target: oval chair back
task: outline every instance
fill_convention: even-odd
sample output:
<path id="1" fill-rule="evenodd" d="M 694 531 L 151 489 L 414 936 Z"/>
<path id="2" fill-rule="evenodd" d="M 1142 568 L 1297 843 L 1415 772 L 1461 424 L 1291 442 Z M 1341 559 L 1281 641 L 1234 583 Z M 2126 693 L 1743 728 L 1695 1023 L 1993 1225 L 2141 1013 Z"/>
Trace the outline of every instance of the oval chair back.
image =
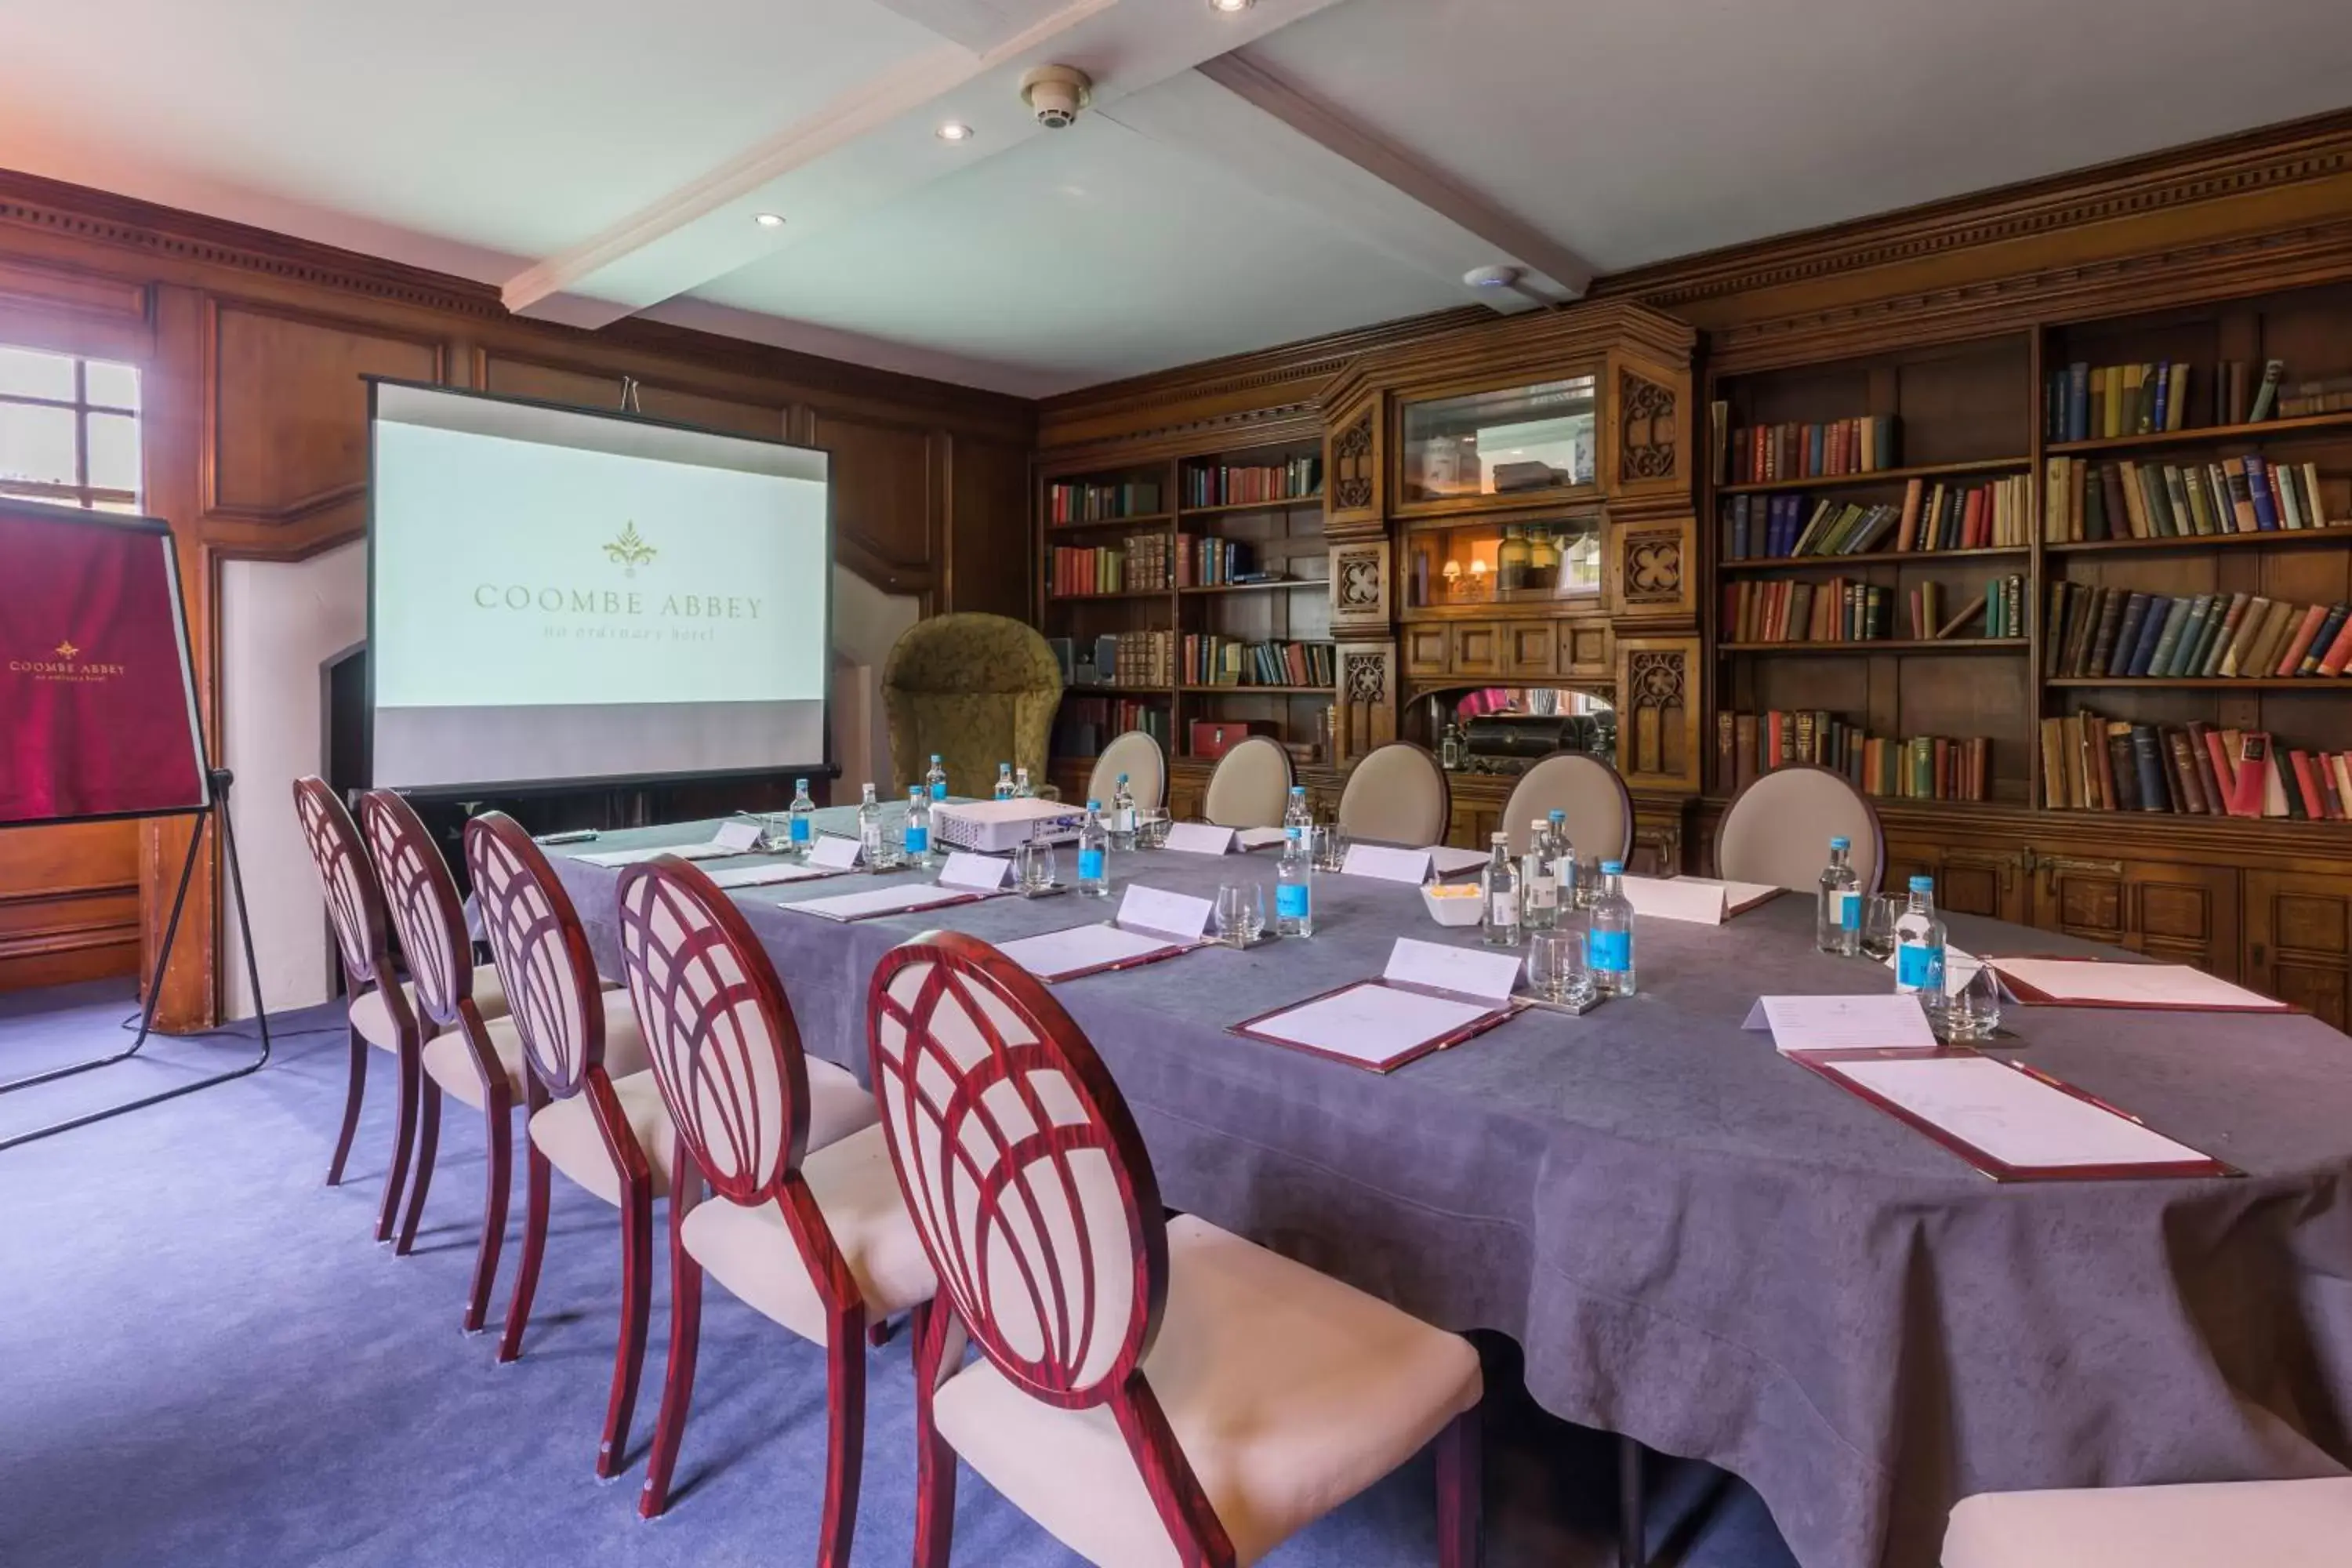
<path id="1" fill-rule="evenodd" d="M 1580 860 L 1629 859 L 1634 840 L 1634 813 L 1629 791 L 1618 771 L 1594 757 L 1581 752 L 1559 752 L 1543 759 L 1519 779 L 1505 807 L 1501 826 L 1508 833 L 1511 854 L 1525 854 L 1531 821 L 1559 808 Z"/>
<path id="2" fill-rule="evenodd" d="M 626 868 L 618 888 L 620 941 L 628 990 L 663 1100 L 685 1149 L 719 1194 L 739 1205 L 752 1205 L 776 1195 L 804 1153 L 810 1120 L 806 1065 L 793 1013 L 771 963 L 736 906 L 705 874 L 682 859 L 667 855 Z"/>
<path id="3" fill-rule="evenodd" d="M 516 821 L 502 812 L 487 812 L 469 820 L 465 836 L 468 868 L 488 942 L 531 1076 L 553 1099 L 567 1099 L 583 1090 L 592 1072 L 602 1072 L 605 1034 L 602 987 L 576 910 L 542 852 Z"/>
<path id="4" fill-rule="evenodd" d="M 1413 847 L 1439 844 L 1445 838 L 1450 820 L 1450 784 L 1435 756 L 1412 742 L 1394 742 L 1379 747 L 1360 759 L 1349 774 L 1338 808 L 1338 825 L 1349 837 Z"/>
<path id="5" fill-rule="evenodd" d="M 404 797 L 390 790 L 370 790 L 361 796 L 361 825 L 408 969 L 416 1007 L 437 1029 L 459 1028 L 461 1005 L 470 997 L 474 982 L 471 944 L 467 936 L 462 902 L 448 866 L 421 819 Z"/>
<path id="6" fill-rule="evenodd" d="M 986 943 L 962 933 L 934 931 L 891 951 L 874 972 L 867 1009 L 873 1084 L 897 1177 L 946 1300 L 991 1362 L 1016 1387 L 1050 1405 L 1078 1409 L 1119 1398 L 1148 1352 L 1166 1300 L 1169 1246 L 1155 1177 L 1129 1109 L 1087 1038 L 1041 984 Z"/>
<path id="7" fill-rule="evenodd" d="M 1213 825 L 1235 828 L 1280 826 L 1294 773 L 1290 755 L 1272 738 L 1260 735 L 1246 737 L 1225 752 L 1212 773 L 1203 800 L 1202 816 Z"/>
<path id="8" fill-rule="evenodd" d="M 299 822 L 321 881 L 323 896 L 349 992 L 355 998 L 366 988 L 383 984 L 390 975 L 386 910 L 382 887 L 365 852 L 361 834 L 342 803 L 322 780 L 312 774 L 294 781 L 293 796 Z M 398 986 L 385 985 L 388 1001 L 398 994 Z"/>
<path id="9" fill-rule="evenodd" d="M 1734 797 L 1717 826 L 1714 859 L 1718 877 L 1801 891 L 1815 891 L 1827 859 L 1829 837 L 1841 835 L 1852 839 L 1851 862 L 1864 897 L 1879 891 L 1885 860 L 1883 830 L 1874 805 L 1842 774 L 1814 764 L 1788 764 L 1758 777 Z"/>
<path id="10" fill-rule="evenodd" d="M 1139 810 L 1157 809 L 1164 801 L 1167 770 L 1164 752 L 1157 739 L 1144 731 L 1132 730 L 1117 736 L 1101 753 L 1089 776 L 1087 799 L 1100 800 L 1107 809 L 1114 797 L 1117 778 L 1122 773 L 1128 775 L 1135 806 Z"/>

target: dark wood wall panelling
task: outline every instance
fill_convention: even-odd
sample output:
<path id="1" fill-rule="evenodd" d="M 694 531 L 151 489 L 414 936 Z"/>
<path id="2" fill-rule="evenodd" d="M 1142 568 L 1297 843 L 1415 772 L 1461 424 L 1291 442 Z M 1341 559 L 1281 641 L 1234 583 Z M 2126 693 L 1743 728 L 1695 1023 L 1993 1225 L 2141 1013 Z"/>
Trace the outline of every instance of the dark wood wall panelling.
<path id="1" fill-rule="evenodd" d="M 172 522 L 179 541 L 207 727 L 217 734 L 219 654 L 214 626 L 217 563 L 226 558 L 299 559 L 361 536 L 365 525 L 365 374 L 394 376 L 604 407 L 618 407 L 625 376 L 636 378 L 646 415 L 732 431 L 816 442 L 835 451 L 838 560 L 889 592 L 919 595 L 927 610 L 1026 611 L 1026 473 L 1035 419 L 1028 402 L 657 324 L 629 321 L 593 334 L 509 318 L 489 287 L 29 176 L 0 174 L 0 342 L 128 360 L 142 366 L 147 507 Z M 130 971 L 159 933 L 161 897 L 185 848 L 184 823 L 106 825 L 0 833 L 0 988 Z M 202 942 L 183 944 L 162 1004 L 167 1025 L 198 1027 L 216 1016 L 215 867 L 206 868 L 191 914 Z M 247 790 L 282 790 L 283 781 L 257 780 Z"/>
<path id="2" fill-rule="evenodd" d="M 1592 300 L 1633 300 L 1691 323 L 1715 372 L 1747 372 L 2042 329 L 2043 323 L 2131 314 L 2352 279 L 2352 110 L 1891 214 L 1668 262 L 1596 280 Z M 2352 1006 L 2352 846 L 2341 825 L 2154 823 L 2042 813 L 2021 807 L 1885 802 L 1890 875 L 1933 872 L 1948 906 L 2071 931 L 2201 965 L 2293 1002 L 2342 1027 Z M 1039 405 L 1044 459 L 1110 462 L 1314 412 L 1339 425 L 1354 411 L 1325 397 L 1360 358 L 1399 353 L 1433 356 L 1497 331 L 1489 315 L 1469 307 L 1085 390 Z M 1688 869 L 1706 869 L 1720 798 L 1699 800 L 1675 846 Z M 1716 603 L 1710 552 L 1700 552 L 1698 603 Z M 1549 330 L 1528 318 L 1502 333 Z M 1692 699 L 1694 711 L 1712 711 L 1712 692 Z M 1407 634 L 1433 638 L 1444 628 L 1412 626 Z"/>

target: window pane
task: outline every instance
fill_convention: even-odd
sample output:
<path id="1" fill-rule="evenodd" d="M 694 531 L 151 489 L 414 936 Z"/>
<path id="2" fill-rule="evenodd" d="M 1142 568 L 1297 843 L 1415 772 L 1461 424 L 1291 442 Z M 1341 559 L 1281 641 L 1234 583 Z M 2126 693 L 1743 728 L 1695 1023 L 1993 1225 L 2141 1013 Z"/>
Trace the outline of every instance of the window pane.
<path id="1" fill-rule="evenodd" d="M 85 367 L 87 401 L 92 405 L 133 410 L 139 409 L 138 371 L 133 366 L 100 361 L 89 361 Z"/>
<path id="2" fill-rule="evenodd" d="M 76 484 L 75 414 L 69 409 L 0 403 L 0 479 L 21 479 L 51 483 Z"/>
<path id="3" fill-rule="evenodd" d="M 0 394 L 14 394 L 72 402 L 75 393 L 72 358 L 15 348 L 0 348 Z"/>
<path id="4" fill-rule="evenodd" d="M 137 417 L 125 415 L 92 414 L 88 416 L 89 465 L 89 484 L 92 489 L 136 491 L 140 487 L 139 432 Z"/>

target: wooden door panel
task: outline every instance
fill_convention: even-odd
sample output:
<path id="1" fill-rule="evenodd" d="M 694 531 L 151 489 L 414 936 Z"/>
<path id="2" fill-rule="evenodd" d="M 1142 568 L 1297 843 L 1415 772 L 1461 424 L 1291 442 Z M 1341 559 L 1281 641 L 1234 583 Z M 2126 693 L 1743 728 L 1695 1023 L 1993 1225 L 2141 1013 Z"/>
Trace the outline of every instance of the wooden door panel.
<path id="1" fill-rule="evenodd" d="M 1556 673 L 1556 659 L 1559 638 L 1555 626 L 1549 622 L 1507 624 L 1505 629 L 1506 673 L 1513 678 L 1550 677 Z"/>
<path id="2" fill-rule="evenodd" d="M 2243 874 L 2245 958 L 2243 980 L 2257 990 L 2306 1009 L 2340 1030 L 2345 1029 L 2352 1010 L 2352 879 L 2342 875 L 2250 870 Z"/>
<path id="3" fill-rule="evenodd" d="M 1407 676 L 1443 676 L 1450 672 L 1451 633 L 1447 626 L 1436 625 L 1408 626 L 1402 634 Z"/>
<path id="4" fill-rule="evenodd" d="M 931 435 L 922 427 L 853 417 L 819 410 L 814 419 L 814 444 L 832 453 L 831 475 L 835 521 L 838 536 L 881 564 L 909 573 L 928 573 L 936 566 L 934 501 L 937 487 Z"/>
<path id="5" fill-rule="evenodd" d="M 1454 623 L 1451 627 L 1449 673 L 1470 677 L 1500 676 L 1503 671 L 1503 644 L 1498 626 L 1490 623 Z"/>
<path id="6" fill-rule="evenodd" d="M 2241 967 L 2237 873 L 2233 868 L 2143 861 L 2097 860 L 2074 857 L 2046 857 L 2036 878 L 2035 925 L 2115 944 L 2168 962 L 2188 963 L 2225 978 L 2237 979 Z"/>
<path id="7" fill-rule="evenodd" d="M 128 821 L 17 829 L 0 834 L 0 991 L 136 973 L 140 954 L 139 824 Z"/>

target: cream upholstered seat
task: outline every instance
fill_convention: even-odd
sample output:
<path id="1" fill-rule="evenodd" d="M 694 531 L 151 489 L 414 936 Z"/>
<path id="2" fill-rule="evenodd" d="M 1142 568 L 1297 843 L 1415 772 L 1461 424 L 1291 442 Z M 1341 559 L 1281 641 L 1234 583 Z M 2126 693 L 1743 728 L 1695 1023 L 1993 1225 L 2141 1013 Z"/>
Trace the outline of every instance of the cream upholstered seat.
<path id="1" fill-rule="evenodd" d="M 1851 863 L 1865 897 L 1878 889 L 1883 874 L 1884 839 L 1875 808 L 1843 776 L 1825 768 L 1796 763 L 1759 776 L 1734 798 L 1717 827 L 1715 859 L 1717 877 L 1801 891 L 1815 890 L 1827 858 L 1829 838 L 1842 835 L 1851 840 Z"/>
<path id="2" fill-rule="evenodd" d="M 1360 1291 L 1188 1215 L 1169 1223 L 1168 1307 L 1141 1369 L 1235 1551 L 1236 1562 L 1246 1564 L 1398 1468 L 1481 1398 L 1479 1360 L 1468 1343 Z M 939 1432 L 982 1478 L 1071 1550 L 1107 1568 L 1178 1563 L 1180 1559 L 1109 1408 L 1060 1409 L 1025 1394 L 982 1358 L 951 1377 L 934 1396 Z"/>
<path id="3" fill-rule="evenodd" d="M 353 1001 L 349 1009 L 350 1023 L 371 1044 L 386 1050 L 398 1050 L 398 1034 L 381 987 L 373 988 Z M 502 984 L 493 965 L 480 964 L 474 967 L 470 995 L 486 1020 L 505 1016 L 509 1007 Z M 400 988 L 413 1016 L 417 1012 L 414 982 L 404 982 Z"/>
<path id="4" fill-rule="evenodd" d="M 1634 821 L 1630 794 L 1617 771 L 1596 757 L 1579 752 L 1559 752 L 1545 758 L 1519 778 L 1505 807 L 1500 825 L 1509 835 L 1509 848 L 1514 855 L 1525 853 L 1531 823 L 1556 809 L 1564 812 L 1564 826 L 1580 860 L 1627 859 L 1633 843 Z"/>
<path id="5" fill-rule="evenodd" d="M 2340 1568 L 2352 1562 L 2352 1478 L 1992 1493 L 1966 1498 L 1952 1510 L 1942 1553 L 1942 1568 Z"/>
<path id="6" fill-rule="evenodd" d="M 531 1143 L 560 1172 L 611 1205 L 622 1206 L 621 1179 L 595 1120 L 590 1095 L 583 1092 L 552 1102 L 532 1114 L 528 1126 Z M 650 1070 L 612 1079 L 611 1089 L 651 1172 L 653 1197 L 667 1194 L 675 1147 L 674 1131 Z"/>
<path id="7" fill-rule="evenodd" d="M 1396 742 L 1379 747 L 1360 759 L 1348 775 L 1338 808 L 1338 825 L 1349 837 L 1411 847 L 1435 845 L 1445 837 L 1450 817 L 1450 789 L 1442 767 L 1425 749 L 1408 742 Z"/>
<path id="8" fill-rule="evenodd" d="M 1239 828 L 1280 826 L 1294 773 L 1288 753 L 1272 738 L 1261 735 L 1246 737 L 1225 752 L 1212 773 L 1203 801 L 1203 817 L 1215 826 Z"/>
<path id="9" fill-rule="evenodd" d="M 866 1129 L 807 1154 L 800 1169 L 871 1315 L 892 1315 L 930 1299 L 937 1279 L 900 1195 L 882 1132 L 873 1124 L 870 1099 Z M 681 1223 L 685 1249 L 728 1290 L 760 1312 L 814 1343 L 826 1344 L 828 1311 L 776 1205 L 710 1201 L 695 1205 Z"/>
<path id="10" fill-rule="evenodd" d="M 1104 749 L 1090 773 L 1086 799 L 1100 801 L 1107 808 L 1114 797 L 1118 776 L 1127 774 L 1130 795 L 1137 809 L 1156 809 L 1165 797 L 1166 757 L 1159 741 L 1144 731 L 1135 730 L 1119 734 Z"/>
<path id="11" fill-rule="evenodd" d="M 421 1055 L 423 1068 L 447 1094 L 478 1110 L 485 1108 L 486 1089 L 469 1045 L 460 1035 L 445 1033 L 425 1043 Z M 642 1037 L 629 1010 L 625 994 L 617 988 L 607 988 L 604 994 L 606 1017 L 606 1059 L 608 1068 L 616 1077 L 643 1071 L 647 1066 Z M 525 1092 L 525 1051 L 517 1023 L 504 1015 L 486 1019 L 485 1037 L 504 1070 L 511 1103 L 521 1104 Z"/>
<path id="12" fill-rule="evenodd" d="M 1251 1563 L 1436 1439 L 1442 1568 L 1470 1568 L 1477 1555 L 1478 1357 L 1465 1341 L 1192 1216 L 1167 1220 L 1147 1151 L 1115 1080 L 1053 994 L 993 948 L 964 933 L 939 931 L 899 946 L 877 967 L 867 1017 L 874 1080 L 897 1181 L 939 1279 L 938 1296 L 916 1311 L 917 1563 L 949 1563 L 957 1455 L 1073 1551 L 1116 1568 Z M 982 1354 L 966 1364 L 965 1336 Z"/>

